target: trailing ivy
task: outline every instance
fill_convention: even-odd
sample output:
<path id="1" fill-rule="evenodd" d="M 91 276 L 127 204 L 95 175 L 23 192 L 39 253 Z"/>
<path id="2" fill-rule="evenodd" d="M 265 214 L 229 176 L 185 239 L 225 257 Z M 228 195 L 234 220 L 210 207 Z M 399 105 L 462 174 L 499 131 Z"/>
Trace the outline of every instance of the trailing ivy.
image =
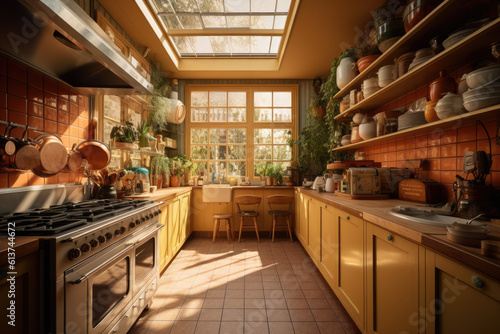
<path id="1" fill-rule="evenodd" d="M 174 111 L 170 102 L 166 96 L 169 96 L 171 91 L 170 80 L 164 78 L 161 73 L 157 68 L 153 66 L 152 69 L 152 83 L 154 88 L 153 95 L 151 99 L 151 104 L 153 108 L 148 115 L 148 123 L 152 126 L 154 134 L 161 134 L 163 129 L 167 126 L 167 115 Z"/>

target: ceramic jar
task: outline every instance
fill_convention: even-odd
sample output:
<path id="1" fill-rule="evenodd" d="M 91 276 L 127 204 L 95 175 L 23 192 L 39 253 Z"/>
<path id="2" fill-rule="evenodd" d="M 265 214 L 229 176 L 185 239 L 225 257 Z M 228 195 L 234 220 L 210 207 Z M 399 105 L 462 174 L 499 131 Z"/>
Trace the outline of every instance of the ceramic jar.
<path id="1" fill-rule="evenodd" d="M 447 93 L 442 99 L 438 101 L 435 107 L 436 112 L 438 119 L 444 119 L 455 116 L 459 115 L 465 112 L 463 104 L 463 100 L 461 96 L 453 93 Z"/>
<path id="2" fill-rule="evenodd" d="M 359 125 L 357 125 L 353 123 L 351 123 L 352 128 L 351 133 L 351 143 L 356 143 L 364 140 L 359 136 Z"/>
<path id="3" fill-rule="evenodd" d="M 429 123 L 440 120 L 436 113 L 435 108 L 436 105 L 438 101 L 428 101 L 425 106 L 425 111 L 424 109 L 425 114 L 425 118 L 428 123 Z"/>
<path id="4" fill-rule="evenodd" d="M 343 146 L 345 146 L 350 144 L 351 142 L 351 135 L 345 135 L 342 137 L 341 144 Z"/>
<path id="5" fill-rule="evenodd" d="M 449 92 L 456 93 L 456 84 L 454 79 L 446 75 L 444 71 L 440 71 L 440 76 L 430 84 L 429 90 L 430 100 L 433 101 L 437 101 L 441 99 L 443 95 Z"/>
<path id="6" fill-rule="evenodd" d="M 364 119 L 366 115 L 360 112 L 359 112 L 355 114 L 353 118 L 353 122 L 356 124 L 361 124 L 362 120 Z"/>
<path id="7" fill-rule="evenodd" d="M 363 140 L 367 140 L 376 137 L 377 133 L 377 122 L 371 117 L 366 117 L 364 118 L 359 126 L 359 135 Z"/>
<path id="8" fill-rule="evenodd" d="M 350 57 L 344 57 L 340 62 L 339 66 L 337 68 L 336 77 L 338 89 L 343 89 L 347 84 L 355 78 L 356 74 L 356 64 L 354 60 Z"/>
<path id="9" fill-rule="evenodd" d="M 394 79 L 395 65 L 387 65 L 380 68 L 377 74 L 378 76 L 378 86 L 382 88 L 388 85 L 394 81 Z"/>

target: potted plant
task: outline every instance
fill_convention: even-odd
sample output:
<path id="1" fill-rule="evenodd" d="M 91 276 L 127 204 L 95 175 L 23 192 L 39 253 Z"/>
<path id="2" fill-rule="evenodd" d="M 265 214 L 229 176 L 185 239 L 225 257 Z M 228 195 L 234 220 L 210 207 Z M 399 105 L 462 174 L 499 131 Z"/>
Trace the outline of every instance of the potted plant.
<path id="1" fill-rule="evenodd" d="M 273 181 L 273 186 L 281 185 L 283 181 L 283 171 L 282 166 L 278 165 L 276 166 L 272 166 L 271 173 L 271 174 Z"/>
<path id="2" fill-rule="evenodd" d="M 175 187 L 180 186 L 182 178 L 187 170 L 188 171 L 197 167 L 197 165 L 187 159 L 185 155 L 179 154 L 171 159 L 170 178 L 170 186 Z"/>
<path id="3" fill-rule="evenodd" d="M 358 69 L 360 73 L 364 70 L 379 57 L 381 53 L 377 46 L 368 35 L 362 35 L 354 47 L 355 58 L 358 59 L 357 64 Z"/>
<path id="4" fill-rule="evenodd" d="M 149 147 L 149 141 L 150 141 L 152 137 L 149 132 L 150 132 L 150 126 L 147 121 L 148 120 L 142 120 L 137 129 L 137 130 L 139 134 L 139 145 L 141 148 L 144 147 Z"/>
<path id="5" fill-rule="evenodd" d="M 158 189 L 161 189 L 163 184 L 163 176 L 164 174 L 169 172 L 168 158 L 163 156 L 156 156 L 151 159 L 150 173 L 151 177 L 151 183 L 152 185 L 156 185 Z"/>
<path id="6" fill-rule="evenodd" d="M 111 131 L 110 136 L 111 139 L 114 140 L 114 147 L 119 148 L 134 148 L 134 142 L 138 139 L 139 135 L 138 131 L 136 129 L 130 121 L 126 121 L 124 125 L 122 124 L 114 126 Z"/>

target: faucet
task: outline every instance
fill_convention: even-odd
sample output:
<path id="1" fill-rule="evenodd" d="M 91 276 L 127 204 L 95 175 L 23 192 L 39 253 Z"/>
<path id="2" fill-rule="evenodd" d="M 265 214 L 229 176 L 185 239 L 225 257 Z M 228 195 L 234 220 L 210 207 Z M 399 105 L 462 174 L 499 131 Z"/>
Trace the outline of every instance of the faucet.
<path id="1" fill-rule="evenodd" d="M 466 224 L 470 224 L 477 219 L 481 217 L 488 217 L 484 214 L 480 214 L 476 216 L 466 222 Z"/>

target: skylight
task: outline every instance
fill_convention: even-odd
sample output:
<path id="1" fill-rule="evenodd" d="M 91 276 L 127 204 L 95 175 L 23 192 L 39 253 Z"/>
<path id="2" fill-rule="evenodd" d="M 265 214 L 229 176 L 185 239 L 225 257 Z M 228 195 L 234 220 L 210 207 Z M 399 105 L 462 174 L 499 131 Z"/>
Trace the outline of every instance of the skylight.
<path id="1" fill-rule="evenodd" d="M 289 29 L 290 24 L 287 20 L 292 0 L 150 0 L 154 10 L 181 58 L 225 57 L 242 58 L 248 57 L 277 58 L 283 43 L 286 30 Z"/>

